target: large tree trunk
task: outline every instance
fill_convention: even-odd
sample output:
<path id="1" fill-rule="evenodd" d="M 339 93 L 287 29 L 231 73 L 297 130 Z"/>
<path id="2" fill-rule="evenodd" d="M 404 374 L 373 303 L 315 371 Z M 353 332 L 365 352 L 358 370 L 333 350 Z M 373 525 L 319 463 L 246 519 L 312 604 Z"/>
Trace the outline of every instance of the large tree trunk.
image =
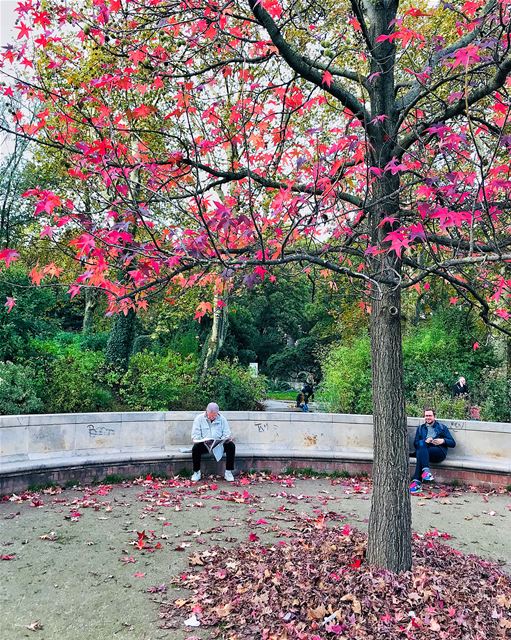
<path id="1" fill-rule="evenodd" d="M 99 299 L 99 294 L 97 290 L 90 288 L 85 288 L 85 302 L 84 315 L 82 325 L 82 333 L 85 334 L 89 333 L 92 331 L 94 316 L 95 311 L 97 307 Z"/>
<path id="2" fill-rule="evenodd" d="M 507 396 L 508 404 L 507 419 L 511 421 L 511 338 L 508 336 L 506 340 L 507 350 L 506 348 L 507 354 L 506 368 L 507 376 Z"/>
<path id="3" fill-rule="evenodd" d="M 107 362 L 114 367 L 123 370 L 127 370 L 129 364 L 129 360 L 132 350 L 136 332 L 136 315 L 134 311 L 130 309 L 126 315 L 120 313 L 116 315 L 114 321 L 105 352 Z"/>
<path id="4" fill-rule="evenodd" d="M 401 261 L 397 250 L 375 255 L 367 260 L 374 280 L 370 329 L 372 353 L 374 443 L 373 492 L 369 524 L 368 563 L 397 572 L 411 569 L 411 509 L 408 485 L 408 449 L 403 374 L 401 330 Z M 388 163 L 392 160 L 396 141 L 398 118 L 395 99 L 396 94 L 394 77 L 395 47 L 386 39 L 381 41 L 381 34 L 387 34 L 396 16 L 398 5 L 397 0 L 377 0 L 376 4 L 363 4 L 369 12 L 370 24 L 370 37 L 372 41 L 371 71 L 375 79 L 370 92 L 371 122 L 368 128 L 370 141 L 368 155 L 369 164 L 381 171 L 371 184 L 370 203 L 366 210 L 369 218 L 372 245 L 376 247 L 390 246 L 386 236 L 398 226 L 401 215 L 399 202 L 400 186 L 399 172 L 389 170 Z"/>
<path id="5" fill-rule="evenodd" d="M 368 562 L 398 572 L 409 569 L 411 565 L 411 511 L 408 487 L 408 438 L 402 372 L 401 311 L 400 288 L 390 289 L 382 286 L 382 298 L 374 301 L 372 308 L 371 323 L 374 440 L 373 493 L 369 523 Z"/>
<path id="6" fill-rule="evenodd" d="M 208 371 L 214 366 L 226 338 L 228 326 L 227 303 L 222 306 L 217 306 L 220 299 L 225 303 L 226 297 L 221 298 L 219 294 L 215 292 L 213 306 L 213 321 L 210 333 L 204 346 L 199 367 L 199 373 L 198 378 L 199 382 L 203 381 Z"/>

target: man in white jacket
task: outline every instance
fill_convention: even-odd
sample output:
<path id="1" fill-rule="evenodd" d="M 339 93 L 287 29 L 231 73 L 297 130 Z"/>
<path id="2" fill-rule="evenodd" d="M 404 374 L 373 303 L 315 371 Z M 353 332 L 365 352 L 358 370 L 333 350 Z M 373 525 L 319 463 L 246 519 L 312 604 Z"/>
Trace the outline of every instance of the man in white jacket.
<path id="1" fill-rule="evenodd" d="M 220 414 L 218 404 L 212 402 L 208 404 L 205 412 L 198 415 L 194 420 L 192 430 L 192 440 L 194 443 L 192 450 L 193 469 L 192 482 L 198 482 L 201 478 L 201 474 L 200 467 L 202 454 L 214 452 L 218 461 L 220 459 L 224 449 L 226 454 L 226 469 L 224 477 L 229 482 L 235 481 L 233 476 L 235 453 L 235 445 L 231 438 L 231 431 L 227 420 L 224 416 Z"/>

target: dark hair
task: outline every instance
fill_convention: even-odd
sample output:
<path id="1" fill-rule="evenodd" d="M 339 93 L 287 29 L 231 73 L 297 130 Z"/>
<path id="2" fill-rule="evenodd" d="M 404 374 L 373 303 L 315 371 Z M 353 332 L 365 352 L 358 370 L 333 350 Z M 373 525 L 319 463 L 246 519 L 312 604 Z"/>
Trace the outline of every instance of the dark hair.
<path id="1" fill-rule="evenodd" d="M 434 408 L 429 406 L 425 406 L 427 407 L 424 407 L 424 413 L 427 412 L 432 412 L 436 417 L 436 412 Z"/>

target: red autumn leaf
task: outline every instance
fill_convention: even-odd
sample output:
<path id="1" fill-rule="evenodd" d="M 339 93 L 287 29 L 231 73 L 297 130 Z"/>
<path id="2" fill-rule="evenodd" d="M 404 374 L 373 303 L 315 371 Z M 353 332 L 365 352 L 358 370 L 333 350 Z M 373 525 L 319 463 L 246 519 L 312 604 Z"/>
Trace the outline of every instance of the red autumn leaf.
<path id="1" fill-rule="evenodd" d="M 328 87 L 330 87 L 331 86 L 333 81 L 333 77 L 331 73 L 327 70 L 326 69 L 323 73 L 322 78 L 322 84 Z"/>
<path id="2" fill-rule="evenodd" d="M 14 28 L 19 29 L 19 33 L 17 37 L 17 39 L 26 38 L 28 38 L 30 34 L 31 30 L 25 24 L 25 23 L 21 22 L 20 25 Z"/>
<path id="3" fill-rule="evenodd" d="M 136 562 L 135 558 L 132 556 L 123 556 L 120 560 L 125 564 L 134 563 Z"/>
<path id="4" fill-rule="evenodd" d="M 11 263 L 19 258 L 19 254 L 16 250 L 5 248 L 7 249 L 4 249 L 0 250 L 0 260 L 5 262 L 6 267 L 9 267 Z"/>
<path id="5" fill-rule="evenodd" d="M 3 305 L 7 308 L 7 312 L 10 313 L 12 310 L 16 303 L 16 298 L 11 297 L 7 297 L 6 300 L 5 305 Z"/>

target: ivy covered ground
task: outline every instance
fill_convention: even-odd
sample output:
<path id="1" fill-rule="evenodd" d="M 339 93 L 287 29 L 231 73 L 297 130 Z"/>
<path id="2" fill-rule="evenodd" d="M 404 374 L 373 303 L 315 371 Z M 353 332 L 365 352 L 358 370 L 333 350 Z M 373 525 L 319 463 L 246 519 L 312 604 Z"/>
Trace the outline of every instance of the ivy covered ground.
<path id="1" fill-rule="evenodd" d="M 141 640 L 214 638 L 245 639 L 412 638 L 487 639 L 511 636 L 511 541 L 511 496 L 507 491 L 494 492 L 438 486 L 422 496 L 414 496 L 414 569 L 400 576 L 369 568 L 365 561 L 366 527 L 371 491 L 370 481 L 363 478 L 299 478 L 259 474 L 240 477 L 233 486 L 213 476 L 194 486 L 184 478 L 164 480 L 147 477 L 128 482 L 66 489 L 54 488 L 4 497 L 0 505 L 1 609 L 0 636 L 14 640 L 29 637 L 42 640 L 115 638 Z"/>

